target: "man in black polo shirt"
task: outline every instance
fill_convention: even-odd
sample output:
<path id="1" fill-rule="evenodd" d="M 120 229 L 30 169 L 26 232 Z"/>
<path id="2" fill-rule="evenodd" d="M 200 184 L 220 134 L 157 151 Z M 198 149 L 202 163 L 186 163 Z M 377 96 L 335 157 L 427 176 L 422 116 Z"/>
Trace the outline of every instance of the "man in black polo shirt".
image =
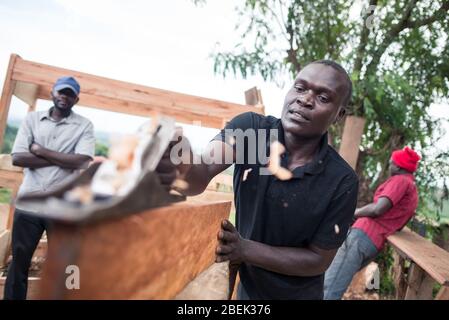
<path id="1" fill-rule="evenodd" d="M 327 132 L 330 125 L 342 117 L 351 96 L 352 84 L 345 70 L 333 61 L 321 60 L 309 64 L 302 69 L 286 96 L 281 119 L 252 113 L 244 113 L 232 119 L 210 144 L 200 160 L 190 152 L 190 159 L 194 164 L 174 165 L 174 155 L 179 153 L 179 149 L 168 152 L 157 169 L 162 183 L 169 185 L 175 177 L 175 167 L 189 186 L 181 192 L 187 195 L 194 195 L 203 192 L 213 177 L 234 163 L 234 183 L 236 214 L 236 228 L 228 221 L 223 221 L 218 237 L 219 241 L 216 251 L 216 262 L 229 261 L 239 272 L 241 281 L 238 292 L 238 299 L 322 299 L 324 274 L 345 238 L 353 216 L 357 200 L 358 181 L 355 172 L 328 143 Z M 293 173 L 289 180 L 282 180 L 266 171 L 266 157 L 270 152 L 271 142 L 277 139 L 287 150 L 280 159 L 281 166 Z M 190 146 L 186 139 L 181 139 L 185 155 Z"/>

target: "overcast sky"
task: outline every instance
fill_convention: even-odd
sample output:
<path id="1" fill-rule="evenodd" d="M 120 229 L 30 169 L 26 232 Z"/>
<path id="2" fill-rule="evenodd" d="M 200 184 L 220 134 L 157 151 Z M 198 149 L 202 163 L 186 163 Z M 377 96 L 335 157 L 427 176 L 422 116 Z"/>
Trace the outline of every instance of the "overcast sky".
<path id="1" fill-rule="evenodd" d="M 267 113 L 279 117 L 287 87 L 282 89 L 257 77 L 244 80 L 230 76 L 225 79 L 213 73 L 213 60 L 209 57 L 217 42 L 224 48 L 229 48 L 238 40 L 234 28 L 237 18 L 234 10 L 237 0 L 209 0 L 206 6 L 196 7 L 188 0 L 132 0 L 128 1 L 114 0 L 41 0 L 37 1 L 21 0 L 1 0 L 0 5 L 0 80 L 3 84 L 10 53 L 16 53 L 25 59 L 143 85 L 244 104 L 244 91 L 257 85 L 262 91 Z M 76 111 L 92 120 L 96 129 L 101 131 L 132 132 L 142 122 L 141 118 L 77 107 Z M 202 145 L 215 135 L 216 130 L 191 130 L 187 130 L 187 136 L 193 136 Z M 10 113 L 10 119 L 24 117 L 27 108 L 15 98 Z M 433 116 L 449 118 L 449 109 L 447 105 L 433 105 L 432 112 Z M 49 108 L 49 103 L 39 101 L 38 110 Z M 449 137 L 444 145 L 449 148 Z"/>

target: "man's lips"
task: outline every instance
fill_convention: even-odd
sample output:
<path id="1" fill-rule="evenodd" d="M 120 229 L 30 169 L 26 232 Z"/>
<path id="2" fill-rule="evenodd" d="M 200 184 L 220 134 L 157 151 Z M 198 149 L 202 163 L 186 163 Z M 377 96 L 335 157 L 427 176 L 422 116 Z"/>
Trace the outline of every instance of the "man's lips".
<path id="1" fill-rule="evenodd" d="M 288 112 L 291 116 L 292 119 L 299 122 L 309 122 L 311 121 L 309 117 L 303 111 L 296 109 L 290 109 Z"/>

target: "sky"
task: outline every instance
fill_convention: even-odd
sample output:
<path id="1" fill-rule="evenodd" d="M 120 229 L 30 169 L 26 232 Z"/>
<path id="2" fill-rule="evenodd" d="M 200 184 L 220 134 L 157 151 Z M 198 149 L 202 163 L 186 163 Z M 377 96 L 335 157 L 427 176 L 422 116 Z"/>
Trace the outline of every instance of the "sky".
<path id="1" fill-rule="evenodd" d="M 1 0 L 0 5 L 0 84 L 3 85 L 10 54 L 15 53 L 25 59 L 133 83 L 236 103 L 244 103 L 244 91 L 256 85 L 261 90 L 267 114 L 279 117 L 287 87 L 281 88 L 258 77 L 251 77 L 245 80 L 234 76 L 223 77 L 213 73 L 213 60 L 210 56 L 218 42 L 222 48 L 231 48 L 238 39 L 235 29 L 237 16 L 234 9 L 239 0 L 209 0 L 205 6 L 196 6 L 189 0 L 132 0 L 128 1 L 114 0 L 41 0 L 37 1 L 21 0 Z M 145 119 L 138 117 L 101 111 L 77 106 L 76 111 L 92 120 L 97 131 L 132 133 Z M 198 129 L 190 127 L 185 130 L 186 136 L 199 145 L 205 145 L 216 133 L 216 129 Z M 13 99 L 8 120 L 24 118 L 27 107 L 17 99 Z M 449 108 L 447 104 L 432 105 L 431 112 L 434 117 L 449 119 Z M 50 106 L 50 102 L 38 101 L 38 110 L 45 110 Z M 449 149 L 449 134 L 440 144 Z M 445 127 L 449 133 L 449 126 L 446 120 Z"/>

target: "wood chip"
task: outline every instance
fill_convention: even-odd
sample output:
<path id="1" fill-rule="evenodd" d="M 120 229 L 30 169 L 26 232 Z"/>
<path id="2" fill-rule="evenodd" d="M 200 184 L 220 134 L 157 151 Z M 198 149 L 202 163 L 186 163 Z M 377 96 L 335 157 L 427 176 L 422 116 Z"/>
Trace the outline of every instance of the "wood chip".
<path id="1" fill-rule="evenodd" d="M 91 189 L 90 186 L 86 185 L 84 186 L 79 186 L 74 188 L 74 189 L 67 192 L 66 197 L 68 201 L 78 201 L 83 204 L 88 204 L 92 202 L 93 200 L 93 194 Z"/>
<path id="2" fill-rule="evenodd" d="M 282 167 L 281 164 L 280 156 L 285 152 L 285 148 L 282 144 L 277 141 L 274 141 L 270 146 L 270 154 L 268 170 L 280 180 L 288 180 L 292 178 L 293 174 L 288 170 Z"/>
<path id="3" fill-rule="evenodd" d="M 244 171 L 242 181 L 246 181 L 249 173 L 253 170 L 252 169 L 253 168 L 248 169 Z"/>
<path id="4" fill-rule="evenodd" d="M 335 223 L 334 229 L 336 234 L 339 234 L 340 233 L 340 229 L 338 225 L 336 224 Z"/>
<path id="5" fill-rule="evenodd" d="M 185 181 L 180 179 L 176 179 L 172 184 L 172 188 L 174 188 L 176 190 L 187 190 L 189 188 L 189 184 Z"/>
<path id="6" fill-rule="evenodd" d="M 136 135 L 129 135 L 123 137 L 117 141 L 113 143 L 113 145 L 110 150 L 109 159 L 113 161 L 117 164 L 117 168 L 119 171 L 122 170 L 129 169 L 132 165 L 134 158 L 134 152 L 138 144 L 139 140 Z"/>

